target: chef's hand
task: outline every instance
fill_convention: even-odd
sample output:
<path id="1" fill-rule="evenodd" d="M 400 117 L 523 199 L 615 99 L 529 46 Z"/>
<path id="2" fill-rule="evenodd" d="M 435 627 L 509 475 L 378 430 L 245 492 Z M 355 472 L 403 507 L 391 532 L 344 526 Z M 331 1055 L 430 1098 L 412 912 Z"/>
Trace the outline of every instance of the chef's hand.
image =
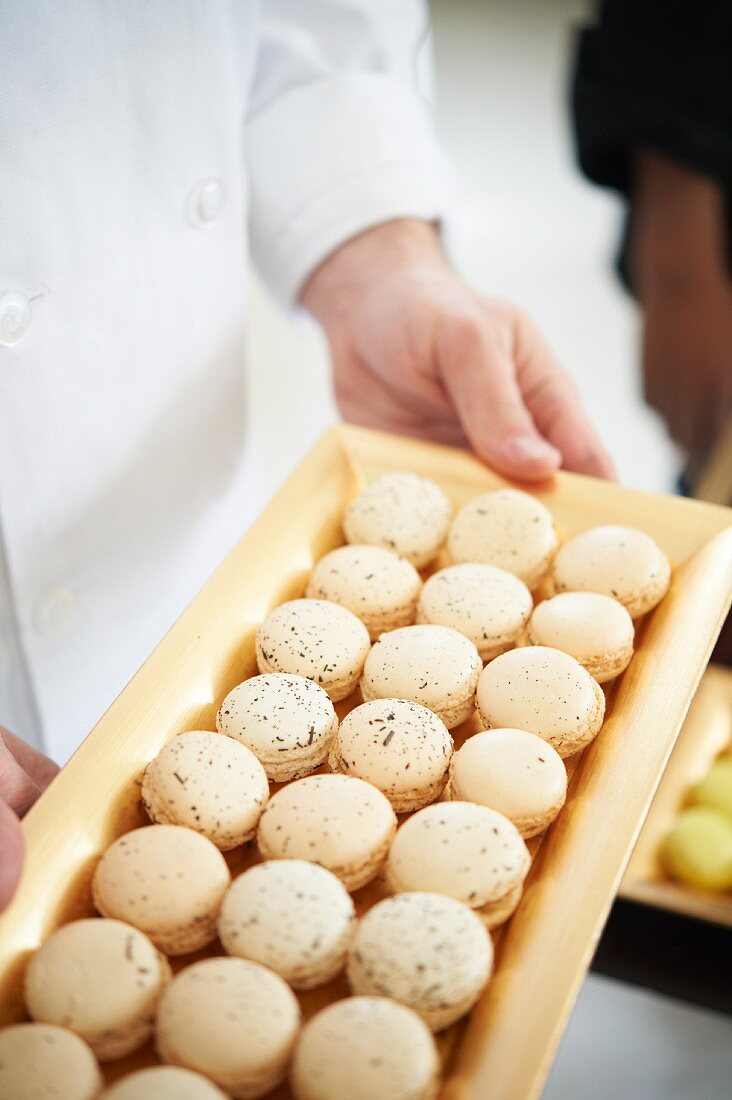
<path id="1" fill-rule="evenodd" d="M 357 424 L 474 449 L 490 466 L 510 477 L 532 481 L 543 479 L 560 467 L 601 477 L 613 477 L 613 465 L 582 409 L 575 386 L 553 356 L 530 319 L 514 306 L 482 297 L 452 272 L 443 255 L 435 229 L 424 221 L 400 220 L 373 228 L 343 245 L 313 273 L 302 292 L 301 302 L 324 327 L 332 355 L 336 399 L 344 419 Z"/>
<path id="2" fill-rule="evenodd" d="M 649 151 L 637 154 L 633 192 L 631 231 L 628 254 L 631 283 L 642 309 L 644 327 L 643 350 L 644 389 L 647 401 L 663 416 L 673 440 L 685 451 L 692 477 L 702 471 L 726 418 L 732 413 L 732 279 L 729 268 L 725 190 L 714 180 Z"/>
<path id="3" fill-rule="evenodd" d="M 5 729 L 0 726 L 0 912 L 10 902 L 20 879 L 24 855 L 24 844 L 19 820 L 35 801 L 58 771 L 57 765 Z"/>

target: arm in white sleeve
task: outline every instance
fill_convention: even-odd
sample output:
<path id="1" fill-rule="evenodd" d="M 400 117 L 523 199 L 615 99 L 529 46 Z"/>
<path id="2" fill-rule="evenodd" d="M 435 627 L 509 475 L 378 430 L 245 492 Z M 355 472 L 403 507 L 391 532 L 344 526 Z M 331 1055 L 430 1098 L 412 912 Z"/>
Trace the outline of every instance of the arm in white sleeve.
<path id="1" fill-rule="evenodd" d="M 434 135 L 430 109 L 416 88 L 416 57 L 428 29 L 428 14 L 420 0 L 264 0 L 262 5 L 261 44 L 246 131 L 246 151 L 251 200 L 250 218 L 253 261 L 279 300 L 293 302 L 310 273 L 340 244 L 371 226 L 403 216 L 443 222 L 452 201 L 453 181 L 451 169 Z"/>

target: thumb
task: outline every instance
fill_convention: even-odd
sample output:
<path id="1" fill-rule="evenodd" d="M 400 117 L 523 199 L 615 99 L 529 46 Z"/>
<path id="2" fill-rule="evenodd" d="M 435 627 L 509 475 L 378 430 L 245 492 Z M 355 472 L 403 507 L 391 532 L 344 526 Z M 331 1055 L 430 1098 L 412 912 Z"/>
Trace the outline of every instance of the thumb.
<path id="1" fill-rule="evenodd" d="M 19 820 L 11 808 L 0 800 L 0 912 L 8 905 L 14 894 L 21 876 L 24 856 L 24 842 Z"/>
<path id="2" fill-rule="evenodd" d="M 436 353 L 441 380 L 456 411 L 471 446 L 486 463 L 508 477 L 531 481 L 542 480 L 552 475 L 561 465 L 561 453 L 542 437 L 523 401 L 513 361 L 507 349 L 502 347 L 486 318 L 470 316 L 446 319 L 437 336 Z"/>

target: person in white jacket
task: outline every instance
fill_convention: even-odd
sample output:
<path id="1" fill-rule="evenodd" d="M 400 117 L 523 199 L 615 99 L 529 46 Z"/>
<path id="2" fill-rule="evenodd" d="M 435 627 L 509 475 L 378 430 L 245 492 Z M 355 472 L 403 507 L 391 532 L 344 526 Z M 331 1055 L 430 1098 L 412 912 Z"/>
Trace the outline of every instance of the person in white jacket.
<path id="1" fill-rule="evenodd" d="M 0 722 L 16 732 L 0 741 L 0 904 L 18 881 L 21 845 L 17 820 L 56 770 L 40 750 L 63 762 L 239 535 L 244 507 L 242 342 L 248 257 L 283 305 L 304 307 L 321 323 L 331 347 L 335 394 L 343 416 L 354 422 L 471 447 L 504 474 L 531 480 L 567 468 L 607 476 L 611 466 L 567 379 L 529 320 L 513 306 L 482 299 L 451 270 L 440 241 L 451 212 L 453 179 L 414 81 L 415 57 L 428 25 L 420 0 L 100 0 L 0 2 L 0 602 Z M 298 364 L 284 364 L 296 401 Z"/>

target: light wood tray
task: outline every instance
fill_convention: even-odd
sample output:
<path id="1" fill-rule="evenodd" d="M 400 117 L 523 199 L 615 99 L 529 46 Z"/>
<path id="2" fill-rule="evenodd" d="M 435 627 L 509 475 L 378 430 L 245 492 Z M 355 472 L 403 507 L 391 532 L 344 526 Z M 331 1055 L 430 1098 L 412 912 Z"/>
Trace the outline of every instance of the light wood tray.
<path id="1" fill-rule="evenodd" d="M 732 893 L 714 893 L 675 883 L 666 876 L 658 858 L 660 846 L 686 802 L 689 788 L 704 777 L 713 761 L 732 742 L 732 670 L 711 665 L 704 675 L 663 776 L 623 878 L 620 894 L 624 898 L 732 927 Z"/>
<path id="2" fill-rule="evenodd" d="M 732 596 L 732 511 L 692 501 L 648 495 L 565 473 L 538 494 L 553 512 L 563 537 L 601 522 L 631 523 L 648 531 L 671 557 L 675 570 L 670 594 L 639 631 L 637 655 L 616 688 L 609 692 L 607 721 L 598 739 L 576 763 L 566 807 L 538 850 L 520 909 L 498 939 L 496 976 L 466 1024 L 451 1029 L 440 1041 L 446 1069 L 442 1100 L 527 1100 L 539 1094 L 638 832 Z M 505 483 L 467 453 L 349 427 L 332 429 L 304 461 L 135 676 L 25 820 L 27 863 L 21 890 L 0 921 L 0 1021 L 22 1018 L 22 975 L 28 956 L 59 923 L 91 912 L 89 882 L 98 856 L 116 836 L 140 823 L 139 780 L 144 766 L 168 739 L 186 729 L 213 729 L 217 705 L 234 685 L 255 671 L 253 644 L 255 627 L 274 605 L 301 594 L 314 561 L 342 541 L 340 523 L 344 505 L 364 483 L 387 470 L 408 469 L 436 479 L 458 505 L 482 491 Z M 345 989 L 341 980 L 304 998 L 306 1012 Z M 151 1048 L 108 1068 L 110 1076 L 153 1058 Z M 232 858 L 236 867 L 252 857 L 240 852 Z"/>

